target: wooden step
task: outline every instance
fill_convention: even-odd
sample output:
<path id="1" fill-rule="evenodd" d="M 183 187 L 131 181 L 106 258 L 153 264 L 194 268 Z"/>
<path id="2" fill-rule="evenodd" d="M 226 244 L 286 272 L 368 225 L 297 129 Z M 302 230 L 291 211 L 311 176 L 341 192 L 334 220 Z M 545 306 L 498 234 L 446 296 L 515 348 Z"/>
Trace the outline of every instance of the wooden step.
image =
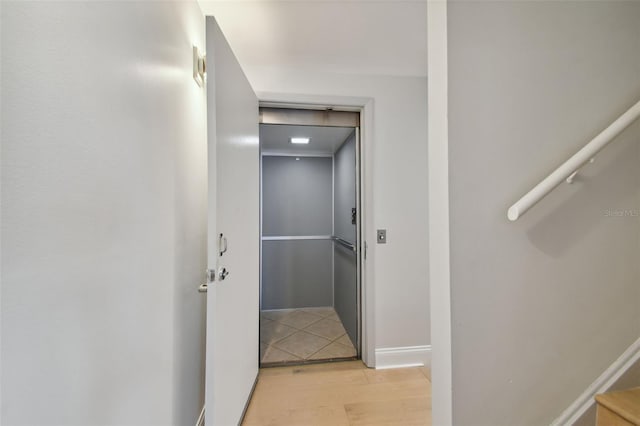
<path id="1" fill-rule="evenodd" d="M 597 409 L 597 417 L 596 426 L 627 426 L 631 425 L 640 426 L 640 387 L 631 389 L 611 392 L 598 395 L 595 398 L 598 404 Z"/>

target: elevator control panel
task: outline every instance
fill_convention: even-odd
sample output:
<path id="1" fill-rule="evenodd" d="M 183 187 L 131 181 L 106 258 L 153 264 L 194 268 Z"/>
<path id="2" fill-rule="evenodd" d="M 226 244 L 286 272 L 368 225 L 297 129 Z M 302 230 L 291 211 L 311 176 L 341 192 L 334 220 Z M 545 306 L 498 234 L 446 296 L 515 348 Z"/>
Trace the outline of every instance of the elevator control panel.
<path id="1" fill-rule="evenodd" d="M 386 244 L 387 240 L 386 231 L 386 229 L 381 229 L 377 230 L 377 243 L 380 244 Z"/>

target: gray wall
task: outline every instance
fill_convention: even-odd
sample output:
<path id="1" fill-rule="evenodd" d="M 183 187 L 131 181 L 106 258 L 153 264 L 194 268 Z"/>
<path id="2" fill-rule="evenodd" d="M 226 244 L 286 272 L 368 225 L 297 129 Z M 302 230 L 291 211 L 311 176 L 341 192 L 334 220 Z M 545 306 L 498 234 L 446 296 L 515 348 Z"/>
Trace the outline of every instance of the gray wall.
<path id="1" fill-rule="evenodd" d="M 332 158 L 328 157 L 300 157 L 278 156 L 264 156 L 262 166 L 263 214 L 263 236 L 332 235 L 332 175 L 333 171 Z"/>
<path id="2" fill-rule="evenodd" d="M 506 220 L 506 208 L 640 98 L 640 2 L 455 2 L 449 3 L 449 116 L 453 378 L 453 412 L 455 425 L 542 425 L 554 419 L 640 335 L 640 262 L 640 223 L 638 217 L 606 217 L 607 209 L 640 209 L 640 123 L 636 123 L 582 172 L 576 184 L 562 185 L 514 224 Z"/>
<path id="3" fill-rule="evenodd" d="M 351 209 L 356 206 L 356 160 L 355 131 L 345 142 L 336 153 L 334 159 L 334 235 L 356 244 L 356 227 L 351 220 Z M 357 264 L 356 253 L 337 243 L 334 246 L 334 306 L 343 323 L 347 332 L 353 343 L 357 346 L 357 276 L 356 272 Z"/>
<path id="4" fill-rule="evenodd" d="M 329 240 L 317 240 L 315 241 L 263 241 L 263 256 L 262 260 L 263 274 L 262 309 L 279 309 L 324 306 L 333 306 L 332 277 L 332 262 L 331 253 L 333 243 Z"/>
<path id="5" fill-rule="evenodd" d="M 266 156 L 262 157 L 262 170 L 263 236 L 332 235 L 332 196 L 333 162 L 331 157 L 309 157 Z M 319 306 L 333 306 L 331 241 L 324 241 L 264 241 L 262 247 L 262 309 L 280 309 Z"/>
<path id="6" fill-rule="evenodd" d="M 203 404 L 204 298 L 196 292 L 206 265 L 206 133 L 204 92 L 192 81 L 192 43 L 204 44 L 204 20 L 196 2 L 2 2 L 1 35 L 2 194 L 1 199 L 1 305 L 2 411 L 0 423 L 8 425 L 193 425 Z"/>

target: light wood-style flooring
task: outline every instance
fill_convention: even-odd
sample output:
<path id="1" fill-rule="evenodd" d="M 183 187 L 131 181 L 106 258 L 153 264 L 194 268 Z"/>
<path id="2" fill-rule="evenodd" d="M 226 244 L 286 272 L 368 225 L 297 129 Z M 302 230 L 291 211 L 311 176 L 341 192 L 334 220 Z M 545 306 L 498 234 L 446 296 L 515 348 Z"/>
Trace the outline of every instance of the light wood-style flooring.
<path id="1" fill-rule="evenodd" d="M 326 425 L 335 426 L 352 425 L 356 426 L 397 425 L 408 426 L 431 425 L 431 386 L 429 369 L 422 367 L 380 370 L 369 369 L 360 361 L 349 361 L 321 364 L 261 369 L 255 390 L 243 422 L 243 426 L 317 426 Z"/>

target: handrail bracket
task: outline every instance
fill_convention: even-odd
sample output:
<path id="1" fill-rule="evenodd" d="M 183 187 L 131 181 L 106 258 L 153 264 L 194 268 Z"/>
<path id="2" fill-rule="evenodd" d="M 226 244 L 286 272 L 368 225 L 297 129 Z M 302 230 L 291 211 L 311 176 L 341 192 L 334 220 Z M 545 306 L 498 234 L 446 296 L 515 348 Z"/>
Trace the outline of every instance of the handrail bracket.
<path id="1" fill-rule="evenodd" d="M 574 180 L 574 179 L 584 166 L 574 171 L 566 180 L 567 183 L 569 184 L 573 184 Z M 593 157 L 589 160 L 588 164 L 593 164 L 595 161 L 595 157 Z"/>

